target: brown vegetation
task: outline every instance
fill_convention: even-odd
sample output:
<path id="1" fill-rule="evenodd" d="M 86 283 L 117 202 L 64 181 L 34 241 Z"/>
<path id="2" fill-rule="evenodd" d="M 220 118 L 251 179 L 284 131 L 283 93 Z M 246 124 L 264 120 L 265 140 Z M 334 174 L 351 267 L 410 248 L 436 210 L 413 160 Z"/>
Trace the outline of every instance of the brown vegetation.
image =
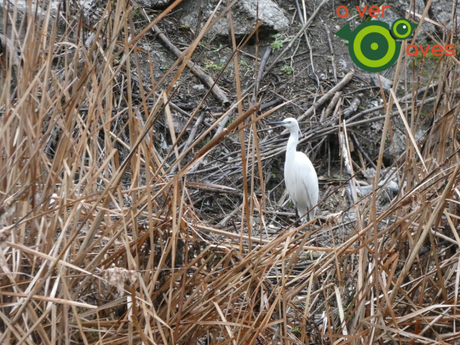
<path id="1" fill-rule="evenodd" d="M 270 235 L 268 225 L 274 217 L 264 178 L 274 154 L 283 151 L 285 140 L 275 141 L 264 131 L 264 117 L 280 111 L 284 104 L 263 112 L 251 99 L 253 90 L 241 89 L 238 59 L 234 58 L 236 95 L 229 97 L 234 103 L 217 118 L 202 127 L 202 105 L 211 92 L 204 95 L 180 132 L 175 134 L 171 100 L 197 46 L 211 23 L 207 24 L 160 80 L 155 80 L 153 64 L 149 81 L 141 73 L 139 54 L 148 54 L 135 45 L 169 12 L 157 13 L 142 31 L 135 28 L 130 1 L 108 1 L 96 29 L 90 29 L 67 8 L 58 15 L 67 20 L 64 29 L 33 12 L 24 16 L 22 34 L 9 33 L 15 48 L 21 51 L 20 63 L 15 64 L 15 52 L 3 51 L 1 76 L 0 151 L 0 272 L 0 344 L 265 344 L 269 343 L 316 344 L 381 344 L 394 343 L 453 344 L 460 341 L 458 297 L 460 280 L 459 191 L 459 86 L 458 59 L 442 57 L 431 74 L 428 84 L 439 74 L 436 85 L 415 97 L 422 86 L 417 77 L 405 86 L 417 103 L 407 96 L 401 105 L 394 91 L 384 93 L 382 138 L 372 194 L 353 203 L 354 221 L 336 214 L 322 224 L 285 227 Z M 393 163 L 401 190 L 386 208 L 378 208 L 378 196 L 386 191 L 379 183 L 383 151 L 391 146 L 394 123 L 405 123 L 409 134 L 425 125 L 427 130 L 421 141 L 408 134 L 406 152 Z M 212 220 L 196 208 L 205 193 L 233 198 L 237 204 L 232 225 L 219 229 Z M 201 173 L 202 178 L 194 180 L 187 174 L 206 159 L 225 171 L 237 172 L 240 189 L 221 184 L 214 174 Z M 335 119 L 326 127 L 310 132 L 309 140 L 319 142 L 332 133 L 348 133 L 358 120 L 339 121 L 339 112 L 334 112 Z M 158 129 L 162 121 L 168 123 L 172 148 L 163 156 L 158 153 Z M 226 144 L 234 148 L 226 162 L 212 154 Z M 326 208 L 328 193 L 319 206 L 325 216 L 342 210 Z M 429 91 L 435 105 L 433 112 L 423 113 Z M 328 246 L 316 244 L 313 238 L 326 233 Z M 406 73 L 405 63 L 398 62 L 396 77 Z M 332 194 L 348 186 L 347 177 L 343 185 L 336 184 Z M 446 31 L 445 43 L 451 43 L 455 34 Z M 94 33 L 93 41 L 84 40 Z"/>

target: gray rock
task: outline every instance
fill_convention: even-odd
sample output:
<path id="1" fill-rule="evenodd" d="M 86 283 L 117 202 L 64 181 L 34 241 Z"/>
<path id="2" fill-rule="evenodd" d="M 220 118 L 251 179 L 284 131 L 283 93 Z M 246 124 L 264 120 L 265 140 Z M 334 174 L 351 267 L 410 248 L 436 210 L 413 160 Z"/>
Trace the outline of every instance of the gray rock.
<path id="1" fill-rule="evenodd" d="M 378 200 L 381 207 L 386 204 L 399 192 L 398 177 L 396 168 L 391 168 L 390 170 L 382 169 L 380 172 L 381 179 L 379 180 L 378 187 L 385 187 L 385 192 L 381 194 Z M 364 175 L 368 180 L 369 184 L 367 185 L 360 185 L 358 182 L 356 186 L 357 190 L 358 197 L 364 197 L 370 194 L 373 190 L 373 184 L 376 172 L 373 168 L 365 170 Z"/>
<path id="2" fill-rule="evenodd" d="M 407 150 L 406 144 L 408 139 L 404 126 L 401 120 L 396 120 L 398 124 L 393 132 L 391 144 L 388 144 L 388 150 L 385 150 L 384 154 L 384 158 L 392 162 Z M 417 142 L 424 137 L 424 131 L 421 129 L 417 129 L 416 134 L 415 132 L 414 138 Z M 390 137 L 388 134 L 388 140 Z"/>
<path id="3" fill-rule="evenodd" d="M 380 84 L 381 83 L 384 90 L 390 90 L 393 84 L 393 80 L 391 80 L 382 76 L 380 76 L 380 82 L 379 81 L 379 76 L 376 75 L 378 74 L 371 74 L 370 76 L 375 86 L 380 87 Z"/>
<path id="4" fill-rule="evenodd" d="M 26 0 L 16 0 L 18 1 L 13 1 L 14 5 L 10 5 L 0 2 L 0 10 L 2 14 L 5 10 L 9 11 L 9 16 L 7 20 L 7 27 L 8 37 L 11 37 L 11 33 L 13 25 L 11 18 L 16 17 L 16 23 L 14 23 L 17 31 L 18 30 L 23 19 L 25 14 L 29 9 Z M 34 1 L 30 7 L 31 13 L 36 14 L 38 18 L 44 18 L 48 12 L 48 8 L 50 8 L 50 26 L 51 26 L 55 18 L 59 2 L 55 1 L 50 1 L 43 4 L 39 3 L 37 6 Z M 5 35 L 4 28 L 4 20 L 3 16 L 0 16 L 0 33 Z M 24 32 L 19 32 L 20 37 L 25 34 Z"/>
<path id="5" fill-rule="evenodd" d="M 205 89 L 204 85 L 200 84 L 196 84 L 198 85 L 193 85 L 192 88 L 197 91 L 204 91 Z"/>
<path id="6" fill-rule="evenodd" d="M 282 10 L 276 3 L 271 0 L 244 0 L 236 3 L 232 8 L 232 17 L 236 35 L 240 37 L 251 33 L 256 24 L 257 14 L 259 19 L 264 21 L 260 28 L 260 31 L 277 32 L 287 29 L 289 25 L 289 21 Z M 182 14 L 181 23 L 188 26 L 194 30 L 197 28 L 197 22 L 199 15 L 201 1 L 194 0 L 184 1 L 182 8 Z M 229 27 L 227 21 L 227 15 L 224 15 L 208 33 L 206 37 L 223 36 L 227 36 L 229 32 Z M 199 30 L 201 30 L 217 5 L 219 0 L 204 0 L 204 2 Z M 219 13 L 226 7 L 222 4 L 216 13 Z"/>

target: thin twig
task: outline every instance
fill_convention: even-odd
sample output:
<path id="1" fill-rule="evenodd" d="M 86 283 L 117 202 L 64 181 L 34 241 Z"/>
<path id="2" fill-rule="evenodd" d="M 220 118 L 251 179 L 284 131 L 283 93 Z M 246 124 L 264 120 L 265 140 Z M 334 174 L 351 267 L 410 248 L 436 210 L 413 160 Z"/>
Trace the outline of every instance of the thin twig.
<path id="1" fill-rule="evenodd" d="M 187 60 L 187 65 L 192 72 L 210 88 L 213 94 L 220 100 L 222 104 L 226 106 L 230 105 L 230 102 L 225 94 L 210 76 L 206 73 L 191 60 Z M 182 56 L 182 52 L 170 42 L 167 38 L 155 24 L 152 29 L 158 36 L 165 45 L 179 58 Z M 148 16 L 145 18 L 149 20 Z"/>
<path id="2" fill-rule="evenodd" d="M 330 33 L 329 26 L 325 24 L 325 28 L 327 35 L 329 47 L 331 54 L 331 61 L 333 69 L 334 81 L 337 82 L 337 73 L 335 59 L 335 55 Z"/>

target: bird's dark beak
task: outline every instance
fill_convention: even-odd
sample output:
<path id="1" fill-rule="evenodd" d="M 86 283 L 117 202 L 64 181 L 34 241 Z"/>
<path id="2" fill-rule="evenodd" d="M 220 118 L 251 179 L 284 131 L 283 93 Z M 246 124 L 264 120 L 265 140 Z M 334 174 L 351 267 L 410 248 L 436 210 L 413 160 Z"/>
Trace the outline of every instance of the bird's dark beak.
<path id="1" fill-rule="evenodd" d="M 282 121 L 278 121 L 280 122 L 273 122 L 267 124 L 269 125 L 282 125 L 285 123 Z"/>

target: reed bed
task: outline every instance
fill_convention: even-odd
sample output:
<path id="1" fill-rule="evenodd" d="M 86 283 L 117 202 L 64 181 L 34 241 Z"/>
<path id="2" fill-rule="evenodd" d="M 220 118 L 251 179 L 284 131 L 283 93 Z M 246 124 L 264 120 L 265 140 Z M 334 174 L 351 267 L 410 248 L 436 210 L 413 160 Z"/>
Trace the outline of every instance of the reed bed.
<path id="1" fill-rule="evenodd" d="M 189 114 L 184 130 L 175 133 L 172 99 L 183 77 L 190 74 L 188 65 L 200 41 L 213 22 L 207 23 L 158 81 L 153 64 L 149 78 L 141 74 L 141 62 L 151 53 L 138 47 L 177 4 L 177 0 L 165 11 L 147 15 L 141 26 L 133 20 L 134 5 L 128 1 L 109 1 L 97 14 L 97 25 L 90 27 L 71 5 L 33 11 L 32 2 L 22 15 L 14 6 L 7 15 L 22 18 L 21 30 L 6 33 L 11 43 L 1 56 L 0 161 L 0 344 L 243 344 L 455 344 L 460 342 L 458 295 L 460 281 L 459 192 L 459 60 L 442 57 L 425 83 L 420 82 L 423 61 L 417 66 L 398 61 L 396 76 L 406 75 L 405 89 L 413 98 L 398 97 L 394 91 L 383 93 L 386 102 L 379 114 L 383 129 L 372 194 L 360 197 L 354 191 L 359 170 L 350 172 L 319 205 L 324 221 L 300 225 L 275 212 L 280 211 L 265 173 L 275 160 L 282 160 L 286 136 L 276 137 L 266 130 L 264 117 L 282 114 L 284 103 L 261 112 L 258 95 L 241 87 L 238 63 L 234 63 L 235 92 L 219 118 L 207 119 L 203 107 L 205 100 L 218 97 L 209 91 Z M 393 145 L 393 132 L 405 123 L 407 152 L 394 160 L 392 167 L 400 190 L 386 207 L 379 206 L 379 197 L 387 192 L 381 183 L 382 153 Z M 340 133 L 344 139 L 358 122 L 340 121 L 307 131 L 308 141 L 315 143 Z M 220 209 L 233 217 L 220 224 L 199 207 L 208 196 L 231 201 Z M 347 209 L 326 209 L 330 194 L 339 195 L 346 187 L 356 197 Z M 171 144 L 166 151 L 159 148 L 163 131 Z M 234 58 L 246 41 L 233 41 Z M 443 43 L 452 43 L 455 34 L 448 31 Z M 414 139 L 414 133 L 423 127 L 423 137 Z M 234 185 L 226 185 L 224 176 L 232 176 Z M 356 156 L 345 150 L 351 161 Z"/>

